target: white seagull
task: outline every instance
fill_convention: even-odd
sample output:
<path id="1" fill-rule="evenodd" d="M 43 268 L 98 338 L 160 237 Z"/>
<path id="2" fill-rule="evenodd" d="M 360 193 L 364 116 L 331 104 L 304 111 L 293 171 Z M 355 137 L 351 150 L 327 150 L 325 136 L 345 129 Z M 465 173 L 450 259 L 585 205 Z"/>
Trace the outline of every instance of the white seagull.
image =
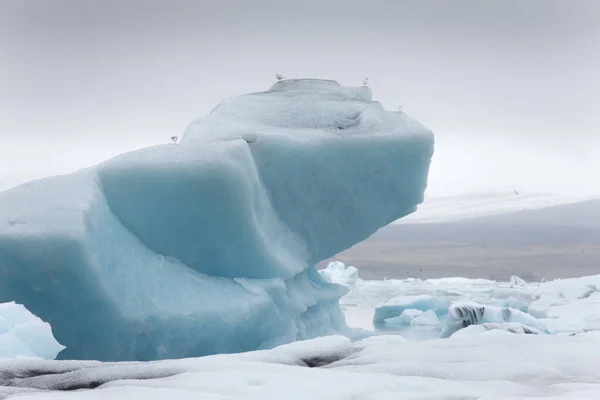
<path id="1" fill-rule="evenodd" d="M 364 79 L 363 82 L 363 86 L 367 86 L 369 81 L 369 78 L 368 77 Z"/>
<path id="2" fill-rule="evenodd" d="M 277 80 L 280 81 L 286 78 L 282 75 L 278 73 L 275 74 Z"/>
<path id="3" fill-rule="evenodd" d="M 178 136 L 173 136 L 172 135 L 171 140 L 173 143 L 177 143 L 178 141 Z"/>

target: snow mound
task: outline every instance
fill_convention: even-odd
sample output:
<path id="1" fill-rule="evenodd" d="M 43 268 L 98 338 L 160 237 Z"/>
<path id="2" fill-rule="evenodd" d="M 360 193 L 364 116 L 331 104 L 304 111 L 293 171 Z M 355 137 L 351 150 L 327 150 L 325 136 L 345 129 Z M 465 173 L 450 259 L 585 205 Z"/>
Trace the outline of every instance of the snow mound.
<path id="1" fill-rule="evenodd" d="M 54 359 L 59 352 L 64 349 L 53 337 L 50 325 L 29 312 L 24 306 L 11 302 L 9 303 L 0 303 L 0 359 L 4 358 L 27 357 L 50 359 Z"/>
<path id="2" fill-rule="evenodd" d="M 335 261 L 328 264 L 328 265 L 325 269 L 319 270 L 319 273 L 329 282 L 340 284 L 346 286 L 350 286 L 355 284 L 358 280 L 358 269 L 352 266 L 346 267 L 343 262 Z"/>
<path id="3" fill-rule="evenodd" d="M 154 360 L 269 348 L 283 343 L 346 331 L 347 327 L 337 301 L 348 290 L 324 280 L 314 265 L 367 238 L 381 227 L 414 211 L 423 198 L 433 147 L 433 134 L 404 113 L 386 112 L 379 103 L 372 101 L 370 88 L 346 88 L 333 81 L 291 80 L 277 83 L 267 92 L 245 95 L 226 100 L 205 117 L 190 124 L 180 143 L 151 147 L 119 156 L 100 165 L 68 175 L 31 182 L 0 194 L 0 301 L 18 301 L 52 326 L 57 340 L 68 347 L 58 357 L 106 360 Z"/>
<path id="4" fill-rule="evenodd" d="M 499 331 L 511 334 L 540 334 L 545 332 L 524 325 L 520 323 L 512 322 L 506 323 L 483 323 L 476 325 L 469 325 L 468 327 L 461 329 L 450 335 L 450 338 L 464 337 L 468 337 L 473 335 L 491 331 Z"/>

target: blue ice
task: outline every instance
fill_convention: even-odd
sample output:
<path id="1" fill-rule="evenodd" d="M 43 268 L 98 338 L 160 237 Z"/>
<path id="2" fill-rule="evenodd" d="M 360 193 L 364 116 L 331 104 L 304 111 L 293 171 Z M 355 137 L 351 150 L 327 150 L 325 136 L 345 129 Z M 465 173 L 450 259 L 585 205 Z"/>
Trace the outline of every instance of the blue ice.
<path id="1" fill-rule="evenodd" d="M 382 328 L 386 326 L 386 320 L 392 320 L 390 324 L 404 323 L 406 317 L 416 317 L 416 315 L 406 314 L 402 317 L 403 313 L 410 310 L 423 312 L 432 311 L 436 314 L 438 318 L 444 318 L 447 314 L 450 301 L 439 297 L 428 295 L 408 295 L 404 296 L 398 296 L 391 299 L 382 305 L 376 308 L 373 320 L 375 328 Z"/>
<path id="2" fill-rule="evenodd" d="M 389 112 L 372 99 L 369 87 L 346 88 L 333 81 L 311 80 L 280 81 L 268 91 L 239 96 L 224 101 L 207 116 L 191 123 L 179 144 L 155 146 L 128 153 L 77 173 L 37 180 L 0 194 L 0 302 L 17 301 L 52 326 L 55 338 L 67 348 L 59 354 L 59 359 L 144 360 L 185 357 L 253 350 L 334 333 L 349 333 L 337 301 L 348 289 L 324 280 L 316 271 L 315 264 L 363 240 L 383 226 L 414 211 L 423 198 L 433 147 L 433 134 L 405 113 Z"/>

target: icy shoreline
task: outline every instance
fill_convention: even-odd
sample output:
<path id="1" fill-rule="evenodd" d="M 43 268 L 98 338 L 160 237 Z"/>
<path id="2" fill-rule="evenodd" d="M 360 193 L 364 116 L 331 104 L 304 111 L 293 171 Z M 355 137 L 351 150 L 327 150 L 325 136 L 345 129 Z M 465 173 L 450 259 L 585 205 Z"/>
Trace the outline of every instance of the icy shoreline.
<path id="1" fill-rule="evenodd" d="M 380 399 L 483 399 L 487 400 L 539 398 L 568 399 L 596 399 L 600 394 L 600 376 L 595 349 L 600 345 L 600 295 L 596 289 L 600 275 L 540 283 L 524 282 L 515 278 L 510 282 L 497 282 L 478 279 L 463 279 L 361 281 L 351 268 L 348 272 L 338 264 L 333 266 L 327 275 L 348 285 L 349 293 L 340 300 L 350 326 L 354 322 L 369 323 L 377 307 L 387 303 L 399 305 L 409 297 L 426 300 L 435 295 L 442 301 L 450 297 L 475 300 L 481 303 L 498 304 L 512 297 L 513 306 L 519 302 L 552 332 L 542 334 L 528 334 L 516 325 L 481 323 L 460 330 L 448 338 L 415 337 L 428 325 L 411 324 L 414 334 L 398 331 L 391 334 L 379 334 L 354 342 L 338 335 L 292 343 L 264 351 L 142 363 L 103 363 L 92 361 L 54 361 L 23 359 L 0 360 L 0 396 L 20 395 L 19 399 L 51 398 L 90 399 L 104 398 L 153 399 L 171 398 L 236 399 L 256 399 L 275 398 L 284 390 L 288 400 L 374 397 Z M 363 320 L 352 319 L 358 309 L 371 311 Z"/>

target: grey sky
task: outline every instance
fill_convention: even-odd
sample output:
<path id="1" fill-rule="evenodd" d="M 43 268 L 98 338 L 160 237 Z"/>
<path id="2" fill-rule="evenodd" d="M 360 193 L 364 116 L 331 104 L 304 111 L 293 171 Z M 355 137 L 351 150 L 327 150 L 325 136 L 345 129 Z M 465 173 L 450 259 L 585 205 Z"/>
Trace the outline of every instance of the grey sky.
<path id="1" fill-rule="evenodd" d="M 600 0 L 572 0 L 336 1 L 243 1 L 1 0 L 0 11 L 0 174 L 41 174 L 63 172 L 99 161 L 119 152 L 165 141 L 173 134 L 180 134 L 191 119 L 206 113 L 224 97 L 269 88 L 275 71 L 291 76 L 333 78 L 347 85 L 357 85 L 368 75 L 375 98 L 391 109 L 398 103 L 437 133 L 437 150 L 431 176 L 431 193 L 438 194 L 516 186 L 549 191 L 580 190 L 600 194 L 600 185 L 592 174 L 600 169 Z"/>

